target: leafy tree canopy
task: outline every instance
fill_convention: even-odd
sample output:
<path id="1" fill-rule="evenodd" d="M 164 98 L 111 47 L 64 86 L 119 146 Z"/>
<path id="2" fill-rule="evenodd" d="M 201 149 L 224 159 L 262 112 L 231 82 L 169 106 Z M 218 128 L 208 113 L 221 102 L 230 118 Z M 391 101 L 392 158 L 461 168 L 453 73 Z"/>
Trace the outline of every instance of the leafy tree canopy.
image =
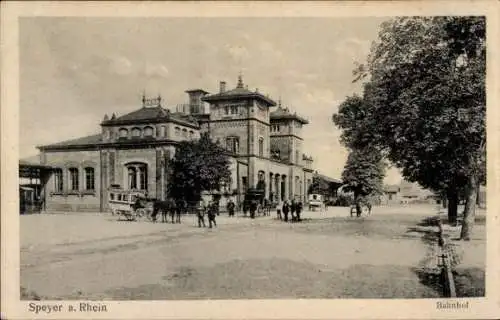
<path id="1" fill-rule="evenodd" d="M 469 173 L 474 172 L 484 179 L 485 164 L 485 22 L 483 17 L 413 17 L 395 19 L 382 24 L 378 42 L 374 44 L 366 65 L 360 65 L 355 71 L 356 80 L 365 79 L 363 97 L 354 96 L 346 99 L 332 120 L 343 130 L 342 141 L 350 147 L 361 148 L 370 145 L 378 148 L 394 164 L 401 169 L 404 176 L 411 181 L 417 181 L 425 187 L 441 190 L 451 186 L 458 187 L 465 186 Z"/>
<path id="2" fill-rule="evenodd" d="M 171 173 L 171 177 L 169 187 L 169 194 L 175 198 L 183 198 L 187 200 L 194 201 L 200 199 L 201 191 L 218 190 L 222 181 L 229 181 L 231 175 L 229 168 L 230 164 L 228 156 L 220 146 L 210 140 L 208 134 L 203 134 L 199 140 L 185 141 L 180 142 L 176 149 L 175 157 L 170 161 Z"/>
<path id="3" fill-rule="evenodd" d="M 355 149 L 351 150 L 342 174 L 342 179 L 346 186 L 344 190 L 354 192 L 354 197 L 381 194 L 383 193 L 383 181 L 385 174 L 385 165 L 379 151 L 373 148 L 367 148 L 361 149 Z"/>

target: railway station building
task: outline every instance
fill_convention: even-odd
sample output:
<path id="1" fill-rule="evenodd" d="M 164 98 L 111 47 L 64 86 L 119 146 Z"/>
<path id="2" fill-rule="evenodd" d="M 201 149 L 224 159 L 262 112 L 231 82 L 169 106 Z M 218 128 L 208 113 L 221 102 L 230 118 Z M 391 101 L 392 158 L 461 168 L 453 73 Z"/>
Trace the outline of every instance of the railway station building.
<path id="1" fill-rule="evenodd" d="M 98 134 L 38 147 L 40 165 L 52 168 L 50 177 L 43 180 L 42 205 L 49 211 L 108 211 L 108 192 L 112 187 L 145 192 L 151 197 L 162 199 L 166 198 L 168 179 L 168 160 L 172 158 L 180 141 L 199 138 L 202 133 L 209 133 L 211 138 L 225 148 L 230 156 L 231 168 L 231 179 L 221 192 L 232 196 L 239 203 L 248 189 L 256 186 L 259 181 L 265 181 L 265 197 L 272 201 L 295 198 L 304 201 L 313 177 L 313 159 L 303 153 L 302 127 L 309 121 L 256 90 L 250 91 L 239 75 L 236 87 L 226 90 L 226 82 L 220 82 L 217 92 L 213 94 L 201 89 L 186 90 L 188 103 L 169 108 L 165 106 L 161 97 L 147 98 L 143 95 L 142 103 L 137 110 L 121 115 L 104 115 Z"/>

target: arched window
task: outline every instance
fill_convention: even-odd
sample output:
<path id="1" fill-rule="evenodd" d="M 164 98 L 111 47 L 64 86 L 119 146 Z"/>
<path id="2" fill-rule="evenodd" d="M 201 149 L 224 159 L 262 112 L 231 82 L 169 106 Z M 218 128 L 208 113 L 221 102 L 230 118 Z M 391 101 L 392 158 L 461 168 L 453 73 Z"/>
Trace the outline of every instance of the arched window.
<path id="1" fill-rule="evenodd" d="M 128 138 L 128 130 L 125 128 L 120 128 L 119 133 L 119 137 L 122 138 Z"/>
<path id="2" fill-rule="evenodd" d="M 131 166 L 127 168 L 128 174 L 128 184 L 127 184 L 129 189 L 137 189 L 137 170 L 135 166 Z"/>
<path id="3" fill-rule="evenodd" d="M 54 170 L 54 191 L 57 192 L 62 192 L 63 190 L 63 173 L 62 169 L 58 168 Z"/>
<path id="4" fill-rule="evenodd" d="M 231 152 L 235 153 L 239 153 L 239 137 L 230 136 L 232 137 L 226 137 L 226 149 Z"/>
<path id="5" fill-rule="evenodd" d="M 258 174 L 258 181 L 264 181 L 265 177 L 265 172 L 263 171 L 259 171 Z"/>
<path id="6" fill-rule="evenodd" d="M 152 137 L 154 134 L 154 129 L 152 127 L 148 126 L 144 128 L 144 136 L 147 137 Z"/>
<path id="7" fill-rule="evenodd" d="M 90 167 L 87 167 L 83 170 L 85 170 L 85 190 L 95 190 L 95 173 L 94 168 Z"/>
<path id="8" fill-rule="evenodd" d="M 297 149 L 295 153 L 296 158 L 296 162 L 294 163 L 299 164 L 300 163 L 299 152 Z"/>
<path id="9" fill-rule="evenodd" d="M 162 137 L 166 137 L 166 126 L 161 126 L 160 129 L 160 136 Z"/>
<path id="10" fill-rule="evenodd" d="M 180 136 L 180 133 L 181 131 L 179 127 L 175 127 L 175 136 Z"/>
<path id="11" fill-rule="evenodd" d="M 127 185 L 129 189 L 147 190 L 148 179 L 147 174 L 147 164 L 143 163 L 130 163 L 126 165 L 127 177 Z"/>
<path id="12" fill-rule="evenodd" d="M 261 136 L 259 139 L 259 156 L 263 157 L 264 153 L 264 140 Z"/>
<path id="13" fill-rule="evenodd" d="M 71 191 L 78 191 L 79 189 L 79 177 L 78 168 L 74 168 L 74 167 L 68 169 L 69 175 L 69 186 Z"/>
<path id="14" fill-rule="evenodd" d="M 141 137 L 141 133 L 142 133 L 140 128 L 133 128 L 132 131 L 132 137 L 135 138 L 139 138 Z"/>
<path id="15" fill-rule="evenodd" d="M 192 139 L 194 138 L 194 131 L 190 130 L 189 133 L 189 138 Z"/>
<path id="16" fill-rule="evenodd" d="M 188 130 L 184 128 L 183 130 L 182 128 L 182 136 L 186 138 L 188 137 L 187 131 Z"/>

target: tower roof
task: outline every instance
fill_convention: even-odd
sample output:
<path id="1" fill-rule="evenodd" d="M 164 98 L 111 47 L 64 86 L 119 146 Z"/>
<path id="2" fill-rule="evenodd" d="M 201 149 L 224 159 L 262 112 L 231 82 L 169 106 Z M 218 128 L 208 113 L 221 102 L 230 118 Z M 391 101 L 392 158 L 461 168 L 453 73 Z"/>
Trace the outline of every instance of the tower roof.
<path id="1" fill-rule="evenodd" d="M 288 111 L 288 109 L 280 107 L 282 106 L 280 105 L 276 110 L 270 113 L 270 119 L 273 120 L 295 120 L 303 124 L 307 124 L 309 123 L 305 118 L 301 117 L 295 113 L 292 114 L 292 113 Z"/>
<path id="2" fill-rule="evenodd" d="M 242 98 L 250 98 L 262 101 L 271 107 L 276 106 L 276 102 L 260 93 L 256 91 L 253 92 L 245 88 L 243 81 L 241 73 L 238 77 L 238 82 L 236 88 L 226 91 L 206 96 L 202 98 L 203 101 L 212 102 L 224 100 L 228 100 Z"/>
<path id="3" fill-rule="evenodd" d="M 184 91 L 187 93 L 201 93 L 208 94 L 210 93 L 202 89 L 196 88 L 198 89 L 191 89 Z"/>

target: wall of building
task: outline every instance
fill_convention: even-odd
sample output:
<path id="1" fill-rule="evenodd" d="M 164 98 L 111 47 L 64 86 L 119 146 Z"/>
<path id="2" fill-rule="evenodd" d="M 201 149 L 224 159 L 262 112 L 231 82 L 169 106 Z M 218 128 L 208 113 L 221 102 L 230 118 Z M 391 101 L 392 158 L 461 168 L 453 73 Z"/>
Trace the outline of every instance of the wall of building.
<path id="1" fill-rule="evenodd" d="M 234 120 L 245 119 L 249 117 L 251 103 L 246 100 L 229 100 L 225 101 L 221 101 L 210 105 L 210 118 L 212 121 L 225 120 Z"/>
<path id="2" fill-rule="evenodd" d="M 239 150 L 238 154 L 248 154 L 248 138 L 248 120 L 235 120 L 234 121 L 230 121 L 214 122 L 210 123 L 210 135 L 213 141 L 219 141 L 224 148 L 226 147 L 226 138 L 231 136 L 239 138 Z"/>
<path id="3" fill-rule="evenodd" d="M 270 114 L 269 107 L 262 102 L 255 100 L 253 100 L 252 105 L 249 116 L 253 118 L 255 118 L 261 121 L 269 124 L 269 116 Z"/>
<path id="4" fill-rule="evenodd" d="M 64 152 L 43 152 L 44 165 L 45 164 L 62 169 L 63 177 L 63 192 L 56 192 L 54 175 L 51 176 L 46 186 L 46 207 L 48 211 L 100 211 L 100 178 L 101 174 L 100 165 L 100 153 L 97 151 L 66 151 Z M 69 167 L 78 168 L 79 176 L 79 192 L 74 192 L 69 189 Z M 85 167 L 90 167 L 94 168 L 94 190 L 90 191 L 84 190 L 85 182 Z"/>
<path id="5" fill-rule="evenodd" d="M 292 161 L 293 159 L 293 141 L 291 136 L 280 136 L 276 135 L 278 136 L 271 136 L 270 141 L 270 149 L 273 150 L 279 150 L 280 159 L 284 161 Z"/>
<path id="6" fill-rule="evenodd" d="M 132 162 L 145 163 L 148 169 L 147 171 L 148 179 L 147 186 L 148 194 L 153 197 L 157 197 L 156 190 L 156 153 L 155 149 L 151 149 L 125 149 L 116 151 L 116 158 L 114 170 L 114 181 L 119 184 L 123 189 L 127 189 L 127 169 L 125 165 Z"/>

